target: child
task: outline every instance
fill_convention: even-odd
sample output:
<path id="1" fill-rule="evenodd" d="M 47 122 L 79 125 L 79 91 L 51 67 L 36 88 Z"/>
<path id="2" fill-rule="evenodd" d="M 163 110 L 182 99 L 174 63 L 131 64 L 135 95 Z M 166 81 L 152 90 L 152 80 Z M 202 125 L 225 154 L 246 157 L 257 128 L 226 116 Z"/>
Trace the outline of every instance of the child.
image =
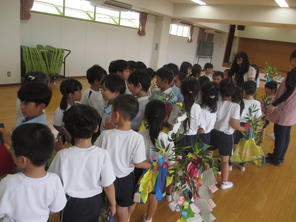
<path id="1" fill-rule="evenodd" d="M 212 77 L 213 73 L 213 65 L 210 63 L 206 63 L 204 66 L 204 70 L 202 74 L 202 76 L 204 76 L 208 77 L 210 81 L 213 81 Z"/>
<path id="2" fill-rule="evenodd" d="M 175 87 L 178 87 L 176 88 L 181 89 L 182 82 L 183 83 L 186 79 L 187 77 L 185 73 L 184 73 L 178 72 L 180 73 L 177 73 L 175 77 L 174 82 Z M 178 101 L 181 102 L 183 101 L 183 99 L 182 97 L 182 101 Z"/>
<path id="3" fill-rule="evenodd" d="M 194 64 L 192 68 L 192 73 L 191 77 L 198 79 L 199 79 L 199 78 L 201 74 L 202 69 L 200 65 L 198 64 Z"/>
<path id="4" fill-rule="evenodd" d="M 53 123 L 54 128 L 59 132 L 63 134 L 65 133 L 63 120 L 64 112 L 66 111 L 77 102 L 81 101 L 81 94 L 82 86 L 81 84 L 78 80 L 70 78 L 68 79 L 63 80 L 60 86 L 60 91 L 62 95 L 62 99 L 61 100 L 60 105 L 56 110 L 54 114 Z"/>
<path id="5" fill-rule="evenodd" d="M 176 102 L 178 101 L 178 97 L 176 95 L 173 91 L 171 86 L 173 85 L 174 76 L 172 71 L 170 69 L 163 67 L 158 70 L 156 74 L 156 81 L 157 85 L 160 90 L 160 92 L 156 91 L 152 93 L 150 100 L 156 99 L 160 99 L 160 97 L 162 97 L 166 98 L 170 101 L 172 102 Z"/>
<path id="6" fill-rule="evenodd" d="M 156 82 L 156 72 L 151 68 L 149 68 L 148 67 L 147 72 L 149 75 L 151 79 L 151 85 L 149 91 L 149 95 L 153 94 L 151 93 L 158 89 Z"/>
<path id="7" fill-rule="evenodd" d="M 164 67 L 169 69 L 173 72 L 174 78 L 172 85 L 172 90 L 174 94 L 175 94 L 177 98 L 177 102 L 181 102 L 183 101 L 183 97 L 180 90 L 180 86 L 179 88 L 175 83 L 177 82 L 175 81 L 179 82 L 179 84 L 181 84 L 180 81 L 178 81 L 179 74 L 180 72 L 179 73 L 179 68 L 176 64 L 172 63 L 170 63 L 164 66 Z M 186 78 L 186 74 L 185 73 L 183 76 L 185 75 L 185 79 Z"/>
<path id="8" fill-rule="evenodd" d="M 134 71 L 136 71 L 137 67 L 137 62 L 136 62 L 132 60 L 130 60 L 129 62 L 128 60 L 129 71 L 131 75 Z"/>
<path id="9" fill-rule="evenodd" d="M 192 73 L 192 64 L 188 62 L 187 63 L 186 61 L 182 63 L 180 67 L 180 72 L 184 73 L 187 75 L 185 76 L 190 76 Z"/>
<path id="10" fill-rule="evenodd" d="M 225 69 L 223 73 L 223 79 L 226 79 L 231 78 L 230 71 L 230 69 Z"/>
<path id="11" fill-rule="evenodd" d="M 217 71 L 216 70 L 213 74 L 213 83 L 217 84 L 218 86 L 220 83 L 223 79 L 223 72 Z"/>
<path id="12" fill-rule="evenodd" d="M 82 96 L 80 103 L 83 104 L 90 106 L 97 110 L 100 115 L 101 115 L 105 106 L 105 102 L 102 96 L 101 90 L 102 86 L 102 80 L 107 74 L 107 73 L 103 68 L 98 65 L 93 66 L 87 70 L 87 78 L 89 85 L 90 83 L 90 88 L 85 91 Z"/>
<path id="13" fill-rule="evenodd" d="M 137 97 L 139 105 L 139 111 L 136 117 L 133 119 L 132 124 L 132 128 L 136 131 L 138 131 L 141 125 L 141 123 L 144 118 L 144 114 L 145 108 L 147 104 L 149 101 L 148 91 L 150 87 L 151 83 L 151 80 L 149 76 L 145 70 L 138 70 L 131 74 L 128 80 L 128 85 L 129 89 L 134 96 Z"/>
<path id="14" fill-rule="evenodd" d="M 185 109 L 186 113 L 186 118 L 181 126 L 181 131 L 185 136 L 179 140 L 177 145 L 178 147 L 193 146 L 197 142 L 198 136 L 198 131 L 200 124 L 200 120 L 201 108 L 199 104 L 195 103 L 196 100 L 200 90 L 200 86 L 198 80 L 194 79 L 190 79 L 185 81 L 184 81 L 181 87 L 181 91 L 184 97 L 183 108 Z"/>
<path id="15" fill-rule="evenodd" d="M 146 153 L 147 160 L 151 162 L 156 153 L 153 151 L 155 147 L 156 140 L 162 141 L 164 145 L 173 148 L 174 144 L 169 141 L 169 137 L 167 133 L 163 132 L 165 123 L 168 119 L 168 116 L 166 116 L 166 110 L 165 105 L 162 101 L 154 100 L 148 103 L 145 110 L 145 118 L 147 121 L 147 129 L 140 132 L 141 135 L 143 135 L 145 141 Z M 152 222 L 152 219 L 156 212 L 158 203 L 155 193 L 150 193 L 148 199 L 148 203 L 147 212 L 144 216 L 144 222 Z M 169 158 L 173 151 L 169 150 L 167 154 Z"/>
<path id="16" fill-rule="evenodd" d="M 47 125 L 45 115 L 43 111 L 48 105 L 51 99 L 52 93 L 48 86 L 42 83 L 27 83 L 20 88 L 18 92 L 18 97 L 21 102 L 21 110 L 23 114 L 23 117 L 18 118 L 17 122 L 16 123 L 16 127 L 17 127 L 23 124 L 32 123 L 40 123 L 46 125 Z"/>
<path id="17" fill-rule="evenodd" d="M 244 103 L 244 107 L 243 111 L 241 115 L 241 121 L 242 123 L 246 123 L 247 122 L 247 118 L 249 111 L 250 107 L 254 107 L 254 112 L 256 109 L 256 112 L 252 114 L 257 118 L 262 117 L 261 104 L 258 100 L 255 100 L 254 98 L 256 94 L 257 85 L 255 81 L 250 80 L 245 82 L 244 82 L 242 86 L 243 91 L 243 95 L 244 99 L 243 98 Z"/>
<path id="18" fill-rule="evenodd" d="M 223 100 L 218 102 L 218 106 L 217 117 L 216 122 L 214 128 L 211 133 L 211 144 L 214 148 L 218 148 L 222 163 L 221 167 L 222 179 L 221 189 L 228 189 L 233 187 L 233 182 L 228 181 L 229 171 L 229 157 L 232 153 L 233 148 L 234 144 L 233 139 L 233 134 L 236 129 L 241 132 L 245 132 L 248 130 L 244 127 L 240 126 L 240 108 L 239 104 L 234 103 L 231 101 L 236 89 L 234 84 L 231 79 L 226 79 L 221 82 L 220 87 L 220 92 Z"/>
<path id="19" fill-rule="evenodd" d="M 211 144 L 211 132 L 214 128 L 217 116 L 217 110 L 218 94 L 218 90 L 214 83 L 209 83 L 202 87 L 201 110 L 200 118 L 199 135 L 201 140 L 206 144 Z"/>
<path id="20" fill-rule="evenodd" d="M 110 155 L 116 178 L 114 185 L 115 185 L 117 208 L 117 216 L 119 222 L 128 222 L 134 208 L 133 200 L 135 189 L 135 184 L 134 171 L 135 167 L 140 168 L 150 168 L 150 164 L 146 160 L 145 146 L 143 137 L 139 134 L 131 129 L 131 123 L 137 114 L 138 112 L 138 102 L 132 95 L 121 95 L 116 98 L 113 103 L 112 116 L 112 121 L 117 125 L 117 129 L 106 130 L 102 133 L 95 143 L 98 146 L 107 150 Z"/>
<path id="21" fill-rule="evenodd" d="M 49 76 L 42 72 L 28 72 L 30 73 L 26 73 L 26 74 L 22 80 L 22 85 L 24 85 L 28 83 L 42 83 L 50 87 L 50 80 Z M 17 97 L 16 104 L 16 113 L 17 119 L 23 117 L 23 115 L 21 109 L 21 102 Z"/>
<path id="22" fill-rule="evenodd" d="M 103 97 L 107 104 L 104 107 L 102 115 L 101 114 L 102 119 L 100 128 L 100 132 L 101 132 L 106 129 L 114 128 L 114 127 L 111 121 L 112 105 L 114 99 L 123 94 L 126 90 L 126 85 L 124 80 L 119 75 L 113 74 L 111 74 L 106 76 L 103 80 L 102 85 L 103 83 L 103 88 L 102 93 Z"/>
<path id="23" fill-rule="evenodd" d="M 64 117 L 65 128 L 74 140 L 74 146 L 60 151 L 56 155 L 49 168 L 49 171 L 55 173 L 61 178 L 68 201 L 61 215 L 62 222 L 77 222 L 86 221 L 97 222 L 99 217 L 100 211 L 103 205 L 103 189 L 108 199 L 110 211 L 114 215 L 116 211 L 115 194 L 113 183 L 115 179 L 111 161 L 108 152 L 96 146 L 92 145 L 91 141 L 92 135 L 98 131 L 99 117 L 98 113 L 91 107 L 81 104 L 77 104 L 72 106 L 69 110 L 65 112 Z"/>
<path id="24" fill-rule="evenodd" d="M 275 81 L 270 81 L 265 84 L 265 98 L 262 105 L 262 110 L 265 116 L 266 114 L 266 109 L 268 105 L 270 105 L 274 98 L 277 91 L 278 85 L 279 84 Z M 268 123 L 267 125 L 264 127 L 267 127 Z"/>
<path id="25" fill-rule="evenodd" d="M 131 73 L 130 74 L 128 62 L 124 60 L 116 60 L 115 62 L 114 60 L 113 67 L 114 71 L 113 72 L 118 75 L 122 77 L 125 82 L 126 86 L 125 94 L 127 94 L 131 95 L 131 93 L 128 88 L 127 83 L 128 83 L 128 79 Z"/>
<path id="26" fill-rule="evenodd" d="M 21 173 L 6 176 L 0 183 L 0 220 L 7 221 L 40 221 L 44 222 L 48 221 L 50 212 L 59 212 L 65 207 L 66 199 L 62 184 L 60 179 L 57 175 L 45 171 L 45 165 L 53 150 L 54 144 L 54 138 L 49 128 L 43 124 L 35 123 L 29 123 L 18 127 L 13 131 L 12 138 L 12 144 L 14 151 L 14 160 L 16 165 L 25 170 Z"/>

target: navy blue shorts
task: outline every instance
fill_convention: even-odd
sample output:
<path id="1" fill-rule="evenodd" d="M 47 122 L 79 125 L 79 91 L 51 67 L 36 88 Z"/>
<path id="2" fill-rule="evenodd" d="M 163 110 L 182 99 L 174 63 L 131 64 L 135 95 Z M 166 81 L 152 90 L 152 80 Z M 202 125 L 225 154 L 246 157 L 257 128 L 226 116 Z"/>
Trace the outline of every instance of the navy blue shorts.
<path id="1" fill-rule="evenodd" d="M 117 204 L 121 207 L 128 207 L 133 205 L 134 203 L 134 195 L 136 188 L 134 171 L 132 173 L 125 177 L 121 178 L 116 178 L 115 183 L 114 181 L 116 200 Z"/>
<path id="2" fill-rule="evenodd" d="M 215 129 L 211 131 L 211 140 L 212 150 L 218 149 L 219 150 L 219 154 L 223 156 L 230 156 L 232 155 L 232 151 L 234 147 L 234 142 L 233 135 L 229 135 Z"/>

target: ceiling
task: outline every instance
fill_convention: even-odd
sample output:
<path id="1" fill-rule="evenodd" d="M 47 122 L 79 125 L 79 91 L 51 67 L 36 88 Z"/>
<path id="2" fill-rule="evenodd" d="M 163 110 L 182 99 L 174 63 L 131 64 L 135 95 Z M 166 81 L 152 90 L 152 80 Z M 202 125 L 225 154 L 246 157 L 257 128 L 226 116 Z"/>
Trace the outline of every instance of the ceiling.
<path id="1" fill-rule="evenodd" d="M 203 0 L 209 5 L 239 5 L 258 6 L 273 6 L 278 7 L 277 3 L 273 0 Z M 182 4 L 197 4 L 189 0 L 165 0 L 173 3 Z M 296 0 L 286 0 L 288 3 L 290 7 L 296 7 Z"/>

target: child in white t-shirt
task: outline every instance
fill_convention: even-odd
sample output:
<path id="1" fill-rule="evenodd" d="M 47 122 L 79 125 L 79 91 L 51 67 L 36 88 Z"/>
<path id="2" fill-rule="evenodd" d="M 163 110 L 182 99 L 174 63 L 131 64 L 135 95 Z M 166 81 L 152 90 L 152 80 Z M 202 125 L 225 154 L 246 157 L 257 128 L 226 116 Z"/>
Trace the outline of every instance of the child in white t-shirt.
<path id="1" fill-rule="evenodd" d="M 134 171 L 135 167 L 140 168 L 150 168 L 150 164 L 146 160 L 145 146 L 143 136 L 139 134 L 131 129 L 132 120 L 138 114 L 138 102 L 132 95 L 120 95 L 113 101 L 112 114 L 112 121 L 118 127 L 115 129 L 103 131 L 95 143 L 98 146 L 107 150 L 110 155 L 116 178 L 114 185 L 115 185 L 117 208 L 117 215 L 118 221 L 127 222 L 131 216 L 134 206 L 133 198 L 136 184 L 135 185 Z"/>
<path id="2" fill-rule="evenodd" d="M 120 59 L 121 60 L 116 60 L 111 62 L 109 68 L 109 73 L 112 74 L 116 74 L 120 76 L 125 82 L 125 86 L 126 86 L 124 94 L 132 95 L 128 87 L 128 79 L 131 73 L 130 72 L 129 65 L 127 61 Z"/>
<path id="3" fill-rule="evenodd" d="M 209 83 L 202 87 L 202 91 L 200 120 L 199 133 L 199 137 L 203 143 L 210 145 L 211 143 L 211 132 L 214 128 L 217 116 L 217 111 L 218 93 L 218 89 L 215 84 L 211 83 Z"/>
<path id="4" fill-rule="evenodd" d="M 243 91 L 243 95 L 244 99 L 243 98 L 244 103 L 244 107 L 243 111 L 241 115 L 241 121 L 242 123 L 246 123 L 248 118 L 249 110 L 251 107 L 255 112 L 252 114 L 257 118 L 262 117 L 262 114 L 261 105 L 260 101 L 254 99 L 254 97 L 256 93 L 257 86 L 255 82 L 251 80 L 244 82 L 242 86 Z"/>
<path id="5" fill-rule="evenodd" d="M 234 146 L 233 135 L 234 131 L 237 130 L 242 132 L 246 132 L 248 130 L 244 127 L 240 126 L 240 105 L 231 101 L 234 94 L 236 90 L 235 86 L 231 79 L 224 79 L 220 84 L 220 92 L 223 100 L 218 102 L 218 109 L 216 122 L 214 128 L 211 133 L 211 144 L 214 149 L 219 149 L 219 153 L 222 161 L 221 166 L 222 180 L 221 189 L 228 189 L 233 187 L 233 182 L 228 181 L 229 173 L 229 158 L 232 152 Z"/>
<path id="6" fill-rule="evenodd" d="M 80 103 L 86 105 L 90 106 L 97 110 L 100 115 L 100 117 L 102 113 L 105 106 L 105 102 L 103 98 L 102 94 L 100 90 L 102 89 L 102 82 L 103 78 L 107 75 L 107 73 L 103 68 L 98 65 L 93 66 L 87 70 L 87 78 L 89 85 L 90 83 L 90 88 L 88 88 L 83 94 Z"/>
<path id="7" fill-rule="evenodd" d="M 204 69 L 201 75 L 201 76 L 205 76 L 209 78 L 210 81 L 213 81 L 213 65 L 211 63 L 207 63 L 204 65 Z"/>
<path id="8" fill-rule="evenodd" d="M 183 95 L 184 98 L 183 107 L 186 112 L 186 117 L 184 121 L 182 123 L 180 128 L 181 132 L 185 136 L 180 139 L 180 140 L 176 142 L 176 146 L 182 148 L 188 146 L 194 146 L 198 140 L 198 131 L 200 124 L 200 120 L 201 108 L 199 104 L 195 103 L 196 99 L 199 94 L 200 88 L 199 81 L 195 79 L 192 78 L 185 81 L 183 83 L 181 87 L 181 91 Z M 189 151 L 185 150 L 180 149 L 181 152 L 187 152 Z"/>
<path id="9" fill-rule="evenodd" d="M 45 170 L 45 165 L 53 150 L 54 144 L 54 138 L 49 128 L 43 124 L 35 123 L 28 123 L 18 127 L 13 131 L 12 138 L 12 144 L 14 151 L 14 160 L 16 165 L 24 170 L 23 172 L 12 175 L 8 175 L 0 181 L 0 221 L 11 221 L 26 222 L 30 221 L 47 222 L 49 217 L 50 212 L 59 212 L 65 207 L 66 199 L 63 187 L 60 179 L 56 174 L 47 172 Z"/>
<path id="10" fill-rule="evenodd" d="M 151 79 L 147 72 L 144 70 L 137 70 L 131 74 L 128 80 L 128 85 L 130 92 L 131 90 L 132 95 L 136 97 L 138 101 L 139 105 L 139 110 L 137 116 L 133 119 L 132 124 L 132 129 L 136 131 L 138 131 L 144 118 L 145 107 L 149 101 L 148 91 L 150 87 L 151 83 Z"/>
<path id="11" fill-rule="evenodd" d="M 162 101 L 154 100 L 148 103 L 146 107 L 145 114 L 145 118 L 147 122 L 148 129 L 139 132 L 143 135 L 145 142 L 147 160 L 151 161 L 152 163 L 153 157 L 157 157 L 157 153 L 154 151 L 156 146 L 156 140 L 161 141 L 165 146 L 170 148 L 166 154 L 168 158 L 171 158 L 173 154 L 172 148 L 174 147 L 174 143 L 169 140 L 169 134 L 162 131 L 166 128 L 164 126 L 167 120 L 168 120 L 168 116 L 166 116 L 166 110 L 165 105 Z M 152 219 L 156 212 L 158 203 L 155 193 L 150 193 L 148 199 L 148 203 L 147 212 L 144 216 L 144 222 L 152 222 Z"/>
<path id="12" fill-rule="evenodd" d="M 100 211 L 103 206 L 103 189 L 108 199 L 110 211 L 114 215 L 116 211 L 115 193 L 113 183 L 115 180 L 112 164 L 108 153 L 107 151 L 91 144 L 92 135 L 98 131 L 99 120 L 99 116 L 96 110 L 88 106 L 80 104 L 77 104 L 72 106 L 69 110 L 65 112 L 64 119 L 66 129 L 69 133 L 74 141 L 74 146 L 60 151 L 56 155 L 49 168 L 49 172 L 53 172 L 59 175 L 62 181 L 68 200 L 66 206 L 61 215 L 63 222 L 98 221 Z"/>
<path id="13" fill-rule="evenodd" d="M 31 72 L 27 73 L 26 74 L 22 80 L 22 85 L 24 85 L 28 83 L 42 83 L 50 87 L 50 79 L 48 75 L 42 72 L 38 72 L 39 71 L 35 72 Z M 16 103 L 16 115 L 17 119 L 22 118 L 23 116 L 23 114 L 21 110 L 21 102 L 19 98 L 17 98 Z"/>
<path id="14" fill-rule="evenodd" d="M 63 120 L 64 112 L 66 111 L 73 105 L 81 100 L 81 94 L 82 86 L 81 84 L 78 80 L 70 78 L 62 81 L 60 85 L 60 91 L 62 95 L 62 99 L 61 100 L 60 105 L 56 110 L 54 114 L 53 121 L 53 125 L 56 130 L 60 133 L 64 135 L 68 133 L 64 130 L 64 124 Z"/>

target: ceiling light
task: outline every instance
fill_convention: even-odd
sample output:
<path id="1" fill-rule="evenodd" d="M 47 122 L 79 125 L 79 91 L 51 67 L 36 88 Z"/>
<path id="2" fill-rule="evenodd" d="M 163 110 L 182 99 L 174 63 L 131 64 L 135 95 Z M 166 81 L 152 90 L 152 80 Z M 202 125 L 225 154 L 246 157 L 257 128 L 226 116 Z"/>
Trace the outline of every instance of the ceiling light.
<path id="1" fill-rule="evenodd" d="M 281 7 L 289 7 L 288 2 L 287 4 L 286 0 L 275 0 L 276 3 Z"/>
<path id="2" fill-rule="evenodd" d="M 206 3 L 204 1 L 200 0 L 191 0 L 194 2 L 200 5 L 206 5 Z M 284 1 L 285 0 L 283 0 L 283 1 Z"/>

